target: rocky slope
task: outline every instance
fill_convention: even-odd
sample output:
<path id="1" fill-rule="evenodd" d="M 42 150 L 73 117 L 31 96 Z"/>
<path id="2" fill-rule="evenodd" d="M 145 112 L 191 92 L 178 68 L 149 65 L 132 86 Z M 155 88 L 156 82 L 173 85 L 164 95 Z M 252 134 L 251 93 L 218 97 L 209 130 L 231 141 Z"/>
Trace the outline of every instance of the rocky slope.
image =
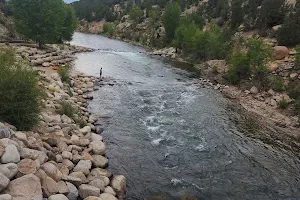
<path id="1" fill-rule="evenodd" d="M 51 65 L 67 63 L 72 60 L 71 57 L 67 57 L 61 56 L 60 58 L 52 57 L 54 52 L 60 56 L 62 50 L 48 47 L 48 52 L 38 50 L 34 47 L 19 45 L 14 45 L 13 48 L 18 52 L 19 56 L 29 60 L 34 64 L 41 67 L 35 67 L 40 76 L 39 85 L 45 89 L 46 95 L 43 101 L 45 106 L 40 116 L 40 124 L 33 130 L 28 132 L 17 130 L 15 127 L 4 122 L 0 124 L 0 199 L 11 200 L 40 200 L 44 199 L 55 200 L 75 200 L 79 199 L 92 200 L 107 200 L 122 199 L 125 194 L 126 180 L 124 176 L 115 176 L 106 169 L 108 165 L 108 160 L 105 156 L 105 145 L 99 131 L 94 124 L 98 119 L 87 111 L 87 101 L 93 97 L 88 93 L 97 90 L 99 81 L 97 78 L 87 77 L 81 74 L 73 73 L 70 79 L 70 85 L 63 83 L 60 77 L 57 73 L 46 67 L 44 63 L 47 62 Z M 78 108 L 78 114 L 82 115 L 84 120 L 88 122 L 84 127 L 80 127 L 74 120 L 65 115 L 60 115 L 56 111 L 61 101 L 67 102 Z M 87 49 L 81 48 L 69 47 L 62 51 L 69 55 L 79 51 L 87 51 Z M 41 58 L 40 62 L 36 61 Z"/>

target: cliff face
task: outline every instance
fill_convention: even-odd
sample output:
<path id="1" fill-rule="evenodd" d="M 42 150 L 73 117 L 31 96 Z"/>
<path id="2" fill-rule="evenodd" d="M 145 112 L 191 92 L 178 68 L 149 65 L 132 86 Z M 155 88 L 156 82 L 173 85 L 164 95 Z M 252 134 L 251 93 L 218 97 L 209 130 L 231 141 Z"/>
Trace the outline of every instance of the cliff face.
<path id="1" fill-rule="evenodd" d="M 82 20 L 79 24 L 77 28 L 78 31 L 82 32 L 95 34 L 99 34 L 103 32 L 103 26 L 105 22 L 104 21 L 96 22 L 89 22 Z"/>
<path id="2" fill-rule="evenodd" d="M 16 34 L 17 35 L 15 30 L 14 27 L 12 20 L 7 17 L 0 11 L 0 40 L 6 40 L 12 38 L 16 38 Z"/>

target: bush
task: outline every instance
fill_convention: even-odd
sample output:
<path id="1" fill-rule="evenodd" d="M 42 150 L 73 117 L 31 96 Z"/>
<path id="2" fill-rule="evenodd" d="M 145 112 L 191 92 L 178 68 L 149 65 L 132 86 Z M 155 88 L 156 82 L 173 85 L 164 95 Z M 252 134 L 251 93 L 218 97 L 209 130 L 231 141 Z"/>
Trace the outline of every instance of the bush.
<path id="1" fill-rule="evenodd" d="M 300 69 L 300 45 L 298 45 L 295 49 L 297 53 L 296 52 L 295 59 L 295 67 L 296 69 Z"/>
<path id="2" fill-rule="evenodd" d="M 278 31 L 276 35 L 278 41 L 280 45 L 295 45 L 300 44 L 300 5 L 300 1 L 298 1 L 296 6 L 294 12 L 291 12 L 291 13 L 284 22 L 282 26 Z"/>
<path id="3" fill-rule="evenodd" d="M 43 97 L 43 93 L 41 89 L 37 86 L 38 78 L 38 74 L 34 71 L 28 66 L 23 63 L 17 61 L 14 57 L 14 53 L 8 50 L 4 50 L 4 52 L 0 54 L 0 117 L 0 121 L 4 121 L 9 123 L 17 127 L 18 129 L 27 130 L 31 128 L 38 123 L 39 119 L 38 117 L 40 112 L 41 106 L 41 98 Z"/>
<path id="4" fill-rule="evenodd" d="M 139 23 L 141 21 L 144 14 L 144 12 L 140 9 L 142 8 L 140 8 L 136 6 L 137 7 L 133 7 L 130 12 L 129 15 L 130 15 L 130 19 L 137 23 Z"/>
<path id="5" fill-rule="evenodd" d="M 198 57 L 204 60 L 215 59 L 225 59 L 227 56 L 231 51 L 231 42 L 226 39 L 224 33 L 221 28 L 217 27 L 216 25 L 212 24 L 209 31 L 202 31 L 198 29 L 194 37 L 193 38 L 193 46 L 191 47 L 194 52 L 198 55 Z"/>
<path id="6" fill-rule="evenodd" d="M 264 0 L 261 7 L 259 15 L 258 23 L 258 27 L 262 28 L 271 27 L 280 24 L 282 24 L 285 18 L 286 14 L 287 13 L 288 13 L 287 7 L 285 3 L 285 0 Z"/>
<path id="7" fill-rule="evenodd" d="M 61 101 L 56 111 L 57 113 L 61 115 L 65 115 L 71 118 L 74 118 L 74 116 L 78 111 L 79 110 L 72 105 L 72 104 L 67 101 Z"/>
<path id="8" fill-rule="evenodd" d="M 295 109 L 297 116 L 298 114 L 300 118 L 300 99 L 298 99 L 295 104 Z"/>
<path id="9" fill-rule="evenodd" d="M 254 75 L 254 79 L 258 81 L 259 86 L 264 88 L 269 84 L 266 77 L 268 73 L 267 70 L 266 65 L 271 55 L 270 49 L 264 45 L 263 41 L 258 39 L 250 39 L 247 44 L 247 53 L 244 53 L 239 50 L 233 54 L 230 60 L 231 68 L 228 73 L 229 80 L 232 84 L 236 84 L 240 82 L 243 78 L 249 78 L 252 73 Z"/>
<path id="10" fill-rule="evenodd" d="M 290 81 L 288 87 L 287 91 L 289 96 L 294 99 L 298 99 L 300 96 L 300 85 L 299 81 Z"/>
<path id="11" fill-rule="evenodd" d="M 270 81 L 270 85 L 271 89 L 277 92 L 280 92 L 285 91 L 285 86 L 281 78 L 277 76 L 275 77 L 273 77 Z"/>
<path id="12" fill-rule="evenodd" d="M 238 84 L 242 79 L 249 78 L 250 74 L 251 76 L 251 71 L 249 63 L 249 59 L 248 59 L 247 55 L 238 50 L 238 51 L 233 53 L 230 59 L 231 68 L 230 69 L 228 72 L 228 79 L 230 83 L 234 84 Z"/>
<path id="13" fill-rule="evenodd" d="M 68 67 L 64 66 L 60 67 L 57 71 L 61 78 L 62 82 L 69 83 L 70 80 L 69 71 Z"/>
<path id="14" fill-rule="evenodd" d="M 57 113 L 61 115 L 65 115 L 74 120 L 75 123 L 80 125 L 80 127 L 83 127 L 87 125 L 87 123 L 82 116 L 78 108 L 72 105 L 70 102 L 66 101 L 61 101 L 56 111 Z"/>
<path id="15" fill-rule="evenodd" d="M 113 36 L 115 29 L 115 25 L 112 23 L 105 23 L 103 26 L 103 33 L 109 35 L 109 36 Z"/>
<path id="16" fill-rule="evenodd" d="M 289 103 L 287 100 L 283 99 L 281 99 L 278 103 L 279 108 L 282 109 L 286 109 L 288 107 Z"/>

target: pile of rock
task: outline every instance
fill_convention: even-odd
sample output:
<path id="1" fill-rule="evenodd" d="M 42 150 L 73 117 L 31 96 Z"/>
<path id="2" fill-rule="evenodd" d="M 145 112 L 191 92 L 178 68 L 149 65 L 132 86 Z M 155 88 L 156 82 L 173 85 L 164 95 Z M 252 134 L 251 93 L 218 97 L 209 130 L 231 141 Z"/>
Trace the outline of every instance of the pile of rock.
<path id="1" fill-rule="evenodd" d="M 46 67 L 69 64 L 70 62 L 74 61 L 75 58 L 73 54 L 81 52 L 89 52 L 93 50 L 88 48 L 83 47 L 67 45 L 50 45 L 46 46 L 46 48 L 42 50 L 37 48 L 36 45 L 24 44 L 10 44 L 10 46 L 14 48 L 18 55 L 19 55 L 24 59 L 28 61 L 34 66 L 41 66 Z"/>
<path id="2" fill-rule="evenodd" d="M 34 131 L 26 132 L 17 131 L 16 128 L 10 125 L 0 123 L 0 199 L 27 200 L 39 200 L 43 199 L 56 200 L 75 200 L 79 199 L 92 200 L 108 200 L 121 199 L 125 196 L 126 180 L 123 175 L 114 176 L 107 170 L 108 162 L 105 152 L 105 147 L 102 136 L 95 133 L 96 127 L 93 125 L 97 119 L 87 111 L 87 100 L 93 97 L 88 93 L 96 89 L 93 84 L 98 79 L 79 75 L 75 75 L 71 77 L 71 88 L 63 83 L 57 74 L 48 77 L 44 72 L 39 72 L 41 76 L 40 85 L 46 88 L 47 98 L 44 100 L 45 108 L 40 117 L 41 120 L 38 126 Z M 85 127 L 80 127 L 73 118 L 64 114 L 57 114 L 56 110 L 60 105 L 60 101 L 65 101 L 76 107 L 78 111 L 74 115 L 80 115 L 85 123 Z"/>

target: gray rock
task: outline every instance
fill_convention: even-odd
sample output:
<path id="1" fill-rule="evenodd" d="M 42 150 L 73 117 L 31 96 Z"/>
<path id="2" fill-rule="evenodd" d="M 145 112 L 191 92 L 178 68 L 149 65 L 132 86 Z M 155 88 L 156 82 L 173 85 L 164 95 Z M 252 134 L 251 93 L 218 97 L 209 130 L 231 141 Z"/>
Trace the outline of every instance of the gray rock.
<path id="1" fill-rule="evenodd" d="M 86 126 L 79 130 L 80 132 L 81 133 L 85 135 L 85 134 L 90 133 L 91 133 L 91 127 L 90 126 Z"/>
<path id="2" fill-rule="evenodd" d="M 66 182 L 66 184 L 68 188 L 69 192 L 67 196 L 68 199 L 71 200 L 77 200 L 78 196 L 78 191 L 76 187 L 71 183 L 70 182 Z"/>
<path id="3" fill-rule="evenodd" d="M 0 200 L 12 200 L 12 196 L 8 194 L 4 194 L 0 195 Z"/>
<path id="4" fill-rule="evenodd" d="M 5 138 L 10 138 L 11 136 L 11 132 L 9 128 L 3 125 L 4 126 L 0 125 L 0 139 Z"/>
<path id="5" fill-rule="evenodd" d="M 48 157 L 45 152 L 41 151 L 40 151 L 38 156 L 37 161 L 38 159 L 41 165 L 45 163 L 48 159 Z"/>
<path id="6" fill-rule="evenodd" d="M 259 92 L 258 88 L 254 86 L 250 89 L 250 93 L 253 94 L 258 94 Z"/>
<path id="7" fill-rule="evenodd" d="M 79 196 L 84 199 L 85 198 L 91 196 L 99 196 L 100 194 L 100 189 L 92 186 L 90 185 L 82 184 L 81 186 L 80 184 L 79 191 Z"/>
<path id="8" fill-rule="evenodd" d="M 0 165 L 0 173 L 4 174 L 7 178 L 11 179 L 16 175 L 18 171 L 18 167 L 17 164 L 13 163 L 10 163 L 6 164 Z"/>
<path id="9" fill-rule="evenodd" d="M 91 133 L 91 137 L 92 141 L 103 141 L 103 137 L 100 135 L 93 133 Z"/>
<path id="10" fill-rule="evenodd" d="M 16 138 L 22 141 L 27 141 L 27 137 L 25 133 L 21 132 L 17 131 L 19 132 L 15 132 L 14 135 Z"/>
<path id="11" fill-rule="evenodd" d="M 62 154 L 63 159 L 73 160 L 72 159 L 72 153 L 67 151 L 63 151 Z"/>
<path id="12" fill-rule="evenodd" d="M 105 155 L 105 144 L 101 141 L 94 141 L 92 142 L 91 142 L 89 146 L 90 146 L 95 154 L 104 155 Z"/>
<path id="13" fill-rule="evenodd" d="M 93 161 L 92 161 L 94 166 L 102 168 L 104 168 L 108 166 L 108 159 L 100 155 L 93 155 Z"/>
<path id="14" fill-rule="evenodd" d="M 91 196 L 87 197 L 83 200 L 103 200 L 99 197 Z"/>
<path id="15" fill-rule="evenodd" d="M 83 181 L 79 178 L 71 176 L 63 176 L 62 179 L 63 180 L 66 182 L 69 182 L 73 184 L 78 187 L 82 184 Z"/>
<path id="16" fill-rule="evenodd" d="M 93 181 L 91 180 L 99 179 L 103 180 L 103 177 L 109 177 L 107 178 L 111 177 L 112 174 L 109 171 L 105 169 L 97 168 L 93 168 L 95 169 L 92 169 L 88 177 L 88 181 Z"/>
<path id="17" fill-rule="evenodd" d="M 21 158 L 26 158 L 34 160 L 36 160 L 40 154 L 40 152 L 39 151 L 27 148 L 23 148 L 22 150 L 21 148 L 20 154 Z"/>
<path id="18" fill-rule="evenodd" d="M 53 178 L 56 182 L 60 181 L 62 177 L 62 173 L 60 172 L 56 166 L 49 162 L 45 163 L 44 163 L 41 168 L 42 168 L 49 177 Z"/>
<path id="19" fill-rule="evenodd" d="M 104 193 L 108 193 L 114 196 L 116 196 L 116 192 L 114 191 L 112 187 L 108 186 L 106 187 L 105 188 Z"/>
<path id="20" fill-rule="evenodd" d="M 40 181 L 38 177 L 32 174 L 29 174 L 16 179 L 10 182 L 10 183 L 4 193 L 9 194 L 13 197 L 13 200 L 41 200 L 42 198 L 42 192 L 41 185 Z"/>
<path id="21" fill-rule="evenodd" d="M 44 192 L 48 197 L 57 193 L 58 193 L 58 184 L 50 177 L 46 177 L 46 178 L 42 180 L 42 187 Z"/>
<path id="22" fill-rule="evenodd" d="M 1 192 L 7 187 L 10 182 L 10 181 L 4 174 L 0 173 L 0 192 Z"/>
<path id="23" fill-rule="evenodd" d="M 115 176 L 112 181 L 111 183 L 112 187 L 117 193 L 118 194 L 120 195 L 118 196 L 123 196 L 125 194 L 126 186 L 126 178 L 122 175 L 117 175 L 119 176 Z"/>
<path id="24" fill-rule="evenodd" d="M 1 158 L 1 162 L 4 163 L 18 163 L 20 160 L 20 155 L 18 150 L 16 146 L 12 144 L 10 144 L 5 148 L 5 152 Z"/>
<path id="25" fill-rule="evenodd" d="M 69 192 L 69 190 L 65 182 L 63 181 L 61 181 L 57 183 L 58 187 L 58 192 L 61 194 L 65 194 L 66 196 Z"/>
<path id="26" fill-rule="evenodd" d="M 48 198 L 48 200 L 68 200 L 68 199 L 65 195 L 61 194 L 55 194 L 57 195 L 53 195 Z"/>
<path id="27" fill-rule="evenodd" d="M 71 124 L 72 122 L 72 121 L 68 116 L 64 115 L 63 116 L 62 114 L 61 119 L 63 123 Z"/>
<path id="28" fill-rule="evenodd" d="M 108 193 L 102 193 L 100 196 L 101 199 L 104 200 L 118 200 L 116 197 Z"/>
<path id="29" fill-rule="evenodd" d="M 71 160 L 66 159 L 64 160 L 63 160 L 62 164 L 66 166 L 67 166 L 68 169 L 71 170 L 75 167 L 74 166 L 73 162 L 69 161 Z"/>
<path id="30" fill-rule="evenodd" d="M 80 171 L 84 173 L 86 175 L 90 174 L 89 173 L 90 168 L 91 170 L 92 162 L 89 160 L 80 160 L 78 164 L 77 164 L 73 170 L 74 172 L 78 172 Z"/>
<path id="31" fill-rule="evenodd" d="M 76 172 L 72 172 L 71 174 L 68 175 L 74 177 L 75 177 L 80 179 L 82 183 L 86 183 L 87 181 L 87 179 L 84 173 L 80 171 Z"/>
<path id="32" fill-rule="evenodd" d="M 37 162 L 36 162 L 33 160 L 26 158 L 22 160 L 18 163 L 18 169 L 20 176 L 28 174 L 32 174 L 36 173 L 36 172 L 38 169 Z"/>
<path id="33" fill-rule="evenodd" d="M 92 181 L 88 184 L 95 187 L 96 187 L 100 189 L 100 191 L 104 191 L 105 187 L 105 185 L 104 181 L 100 179 L 97 179 Z"/>

